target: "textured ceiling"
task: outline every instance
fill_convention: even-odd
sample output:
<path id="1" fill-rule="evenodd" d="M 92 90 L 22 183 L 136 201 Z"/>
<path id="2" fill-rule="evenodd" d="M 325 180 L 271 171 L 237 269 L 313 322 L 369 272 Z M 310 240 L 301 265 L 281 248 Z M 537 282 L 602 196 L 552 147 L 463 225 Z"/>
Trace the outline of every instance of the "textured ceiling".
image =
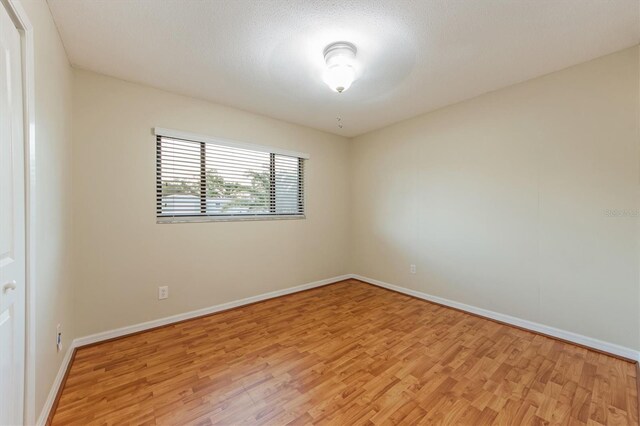
<path id="1" fill-rule="evenodd" d="M 342 1 L 300 0 L 48 0 L 71 63 L 77 67 L 270 116 L 343 135 L 354 136 L 462 100 L 601 56 L 637 44 L 640 40 L 640 0 L 346 0 Z M 356 43 L 364 75 L 344 94 L 333 93 L 322 83 L 323 49 L 330 42 L 344 40 Z M 336 116 L 340 116 L 345 127 L 338 129 Z"/>

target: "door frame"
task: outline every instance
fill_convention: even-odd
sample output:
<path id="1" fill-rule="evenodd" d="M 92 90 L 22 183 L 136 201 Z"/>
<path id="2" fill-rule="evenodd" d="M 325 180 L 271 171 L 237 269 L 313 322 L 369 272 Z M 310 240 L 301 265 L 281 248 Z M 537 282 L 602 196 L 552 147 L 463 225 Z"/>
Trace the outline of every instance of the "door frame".
<path id="1" fill-rule="evenodd" d="M 36 172 L 35 117 L 34 48 L 33 27 L 20 0 L 0 0 L 1 4 L 5 7 L 20 33 L 22 61 L 21 68 L 23 95 L 23 106 L 25 165 L 25 243 L 25 305 L 25 356 L 24 403 L 23 412 L 25 424 L 35 424 L 37 417 L 35 411 L 35 305 L 36 278 L 35 259 L 36 235 Z"/>

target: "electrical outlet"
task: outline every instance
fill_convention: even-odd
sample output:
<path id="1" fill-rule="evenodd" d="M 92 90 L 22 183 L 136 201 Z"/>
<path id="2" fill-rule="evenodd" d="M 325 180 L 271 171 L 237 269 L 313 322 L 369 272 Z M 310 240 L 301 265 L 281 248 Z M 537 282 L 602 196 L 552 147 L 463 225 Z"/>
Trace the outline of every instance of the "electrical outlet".
<path id="1" fill-rule="evenodd" d="M 169 297 L 169 291 L 168 286 L 160 286 L 162 287 L 158 287 L 158 298 L 159 300 L 166 299 Z"/>
<path id="2" fill-rule="evenodd" d="M 416 274 L 416 266 L 415 264 L 411 264 L 410 267 L 410 273 L 412 274 Z"/>
<path id="3" fill-rule="evenodd" d="M 57 324 L 56 331 L 56 342 L 57 350 L 58 352 L 62 350 L 62 337 L 61 324 Z"/>

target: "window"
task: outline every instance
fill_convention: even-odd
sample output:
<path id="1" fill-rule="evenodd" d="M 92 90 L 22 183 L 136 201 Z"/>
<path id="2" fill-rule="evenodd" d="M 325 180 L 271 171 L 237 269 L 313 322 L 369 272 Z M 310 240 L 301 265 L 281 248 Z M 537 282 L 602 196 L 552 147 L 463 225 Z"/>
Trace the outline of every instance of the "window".
<path id="1" fill-rule="evenodd" d="M 165 129 L 155 129 L 156 137 L 156 213 L 158 222 L 176 222 L 281 218 L 304 218 L 304 162 L 308 155 L 278 149 L 219 140 Z"/>

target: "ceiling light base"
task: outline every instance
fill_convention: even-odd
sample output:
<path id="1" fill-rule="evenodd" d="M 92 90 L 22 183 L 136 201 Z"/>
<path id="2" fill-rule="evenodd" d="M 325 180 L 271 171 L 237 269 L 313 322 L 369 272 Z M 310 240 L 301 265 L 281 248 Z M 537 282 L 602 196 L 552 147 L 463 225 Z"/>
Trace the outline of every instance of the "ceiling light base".
<path id="1" fill-rule="evenodd" d="M 351 43 L 342 41 L 340 42 L 335 42 L 328 45 L 324 50 L 323 55 L 324 53 L 325 62 L 330 65 L 341 57 L 346 58 L 353 60 L 356 56 L 357 50 L 356 46 Z"/>

